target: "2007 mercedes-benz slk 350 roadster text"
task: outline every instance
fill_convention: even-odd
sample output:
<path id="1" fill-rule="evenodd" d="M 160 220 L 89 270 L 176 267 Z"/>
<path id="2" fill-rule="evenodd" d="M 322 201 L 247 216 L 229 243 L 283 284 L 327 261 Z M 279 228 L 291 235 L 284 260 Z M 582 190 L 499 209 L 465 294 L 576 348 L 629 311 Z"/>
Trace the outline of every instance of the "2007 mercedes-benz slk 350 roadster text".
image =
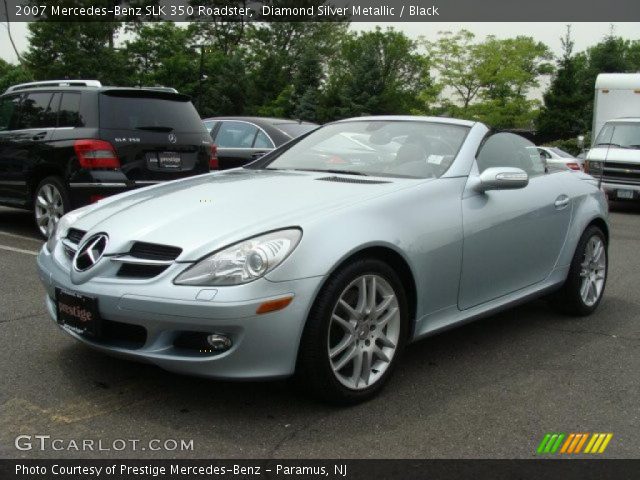
<path id="1" fill-rule="evenodd" d="M 322 398 L 343 403 L 361 401 L 374 395 L 390 376 L 406 343 L 537 296 L 547 295 L 554 305 L 573 315 L 589 315 L 600 303 L 606 283 L 608 230 L 606 200 L 595 179 L 581 172 L 549 170 L 530 142 L 512 133 L 492 132 L 482 123 L 440 118 L 388 116 L 351 119 L 328 124 L 277 149 L 246 167 L 171 182 L 115 196 L 65 215 L 37 258 L 49 313 L 64 332 L 96 349 L 128 358 L 151 362 L 170 371 L 219 378 L 249 379 L 297 376 Z"/>

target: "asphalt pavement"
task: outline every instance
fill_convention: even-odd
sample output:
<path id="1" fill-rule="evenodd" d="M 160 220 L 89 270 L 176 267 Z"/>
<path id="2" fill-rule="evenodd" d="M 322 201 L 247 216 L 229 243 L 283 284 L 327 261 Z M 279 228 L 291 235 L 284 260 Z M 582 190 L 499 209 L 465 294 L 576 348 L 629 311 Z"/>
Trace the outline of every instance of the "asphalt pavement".
<path id="1" fill-rule="evenodd" d="M 604 299 L 596 313 L 588 318 L 570 318 L 553 312 L 543 300 L 534 302 L 410 345 L 383 394 L 365 404 L 348 408 L 329 407 L 309 399 L 286 382 L 233 383 L 178 376 L 151 366 L 112 358 L 83 347 L 62 333 L 46 314 L 43 301 L 44 291 L 38 280 L 34 254 L 41 246 L 28 213 L 0 207 L 0 458 L 325 458 L 533 458 L 541 438 L 548 432 L 613 432 L 605 458 L 640 458 L 640 205 L 618 205 L 611 214 L 610 272 Z M 172 441 L 166 445 L 171 451 L 155 450 L 167 440 L 193 442 L 190 450 L 175 449 Z M 94 450 L 78 451 L 73 447 L 85 440 L 94 440 Z M 59 452 L 46 442 L 56 439 Z M 46 450 L 39 450 L 39 442 L 45 442 Z"/>

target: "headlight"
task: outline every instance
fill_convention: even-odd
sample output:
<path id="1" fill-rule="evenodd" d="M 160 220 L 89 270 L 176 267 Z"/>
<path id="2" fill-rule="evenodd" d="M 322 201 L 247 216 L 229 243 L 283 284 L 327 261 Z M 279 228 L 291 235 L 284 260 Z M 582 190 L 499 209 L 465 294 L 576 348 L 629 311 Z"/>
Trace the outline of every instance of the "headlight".
<path id="1" fill-rule="evenodd" d="M 201 260 L 174 279 L 174 284 L 188 285 L 227 286 L 247 283 L 263 276 L 281 263 L 296 247 L 302 235 L 301 229 L 286 229 L 262 235 L 240 242 L 210 255 Z"/>
<path id="2" fill-rule="evenodd" d="M 603 163 L 604 162 L 600 161 L 587 160 L 586 162 L 585 160 L 585 173 L 588 173 L 593 176 L 596 176 L 601 174 L 603 170 Z"/>
<path id="3" fill-rule="evenodd" d="M 46 243 L 47 249 L 49 252 L 53 252 L 58 242 L 66 236 L 68 230 L 74 222 L 78 220 L 85 212 L 89 206 L 88 206 L 75 210 L 74 210 L 64 215 L 56 224 L 52 233 Z"/>

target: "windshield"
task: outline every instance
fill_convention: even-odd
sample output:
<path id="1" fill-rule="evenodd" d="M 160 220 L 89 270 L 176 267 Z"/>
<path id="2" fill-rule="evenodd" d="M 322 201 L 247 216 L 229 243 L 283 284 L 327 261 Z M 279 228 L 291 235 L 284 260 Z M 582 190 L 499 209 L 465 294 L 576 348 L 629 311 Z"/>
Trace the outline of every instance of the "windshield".
<path id="1" fill-rule="evenodd" d="M 598 136 L 595 143 L 596 146 L 610 146 L 623 148 L 640 149 L 640 122 L 636 123 L 608 123 L 603 127 Z"/>
<path id="2" fill-rule="evenodd" d="M 437 178 L 446 172 L 457 154 L 469 130 L 467 127 L 443 123 L 435 123 L 420 121 L 385 121 L 381 120 L 367 121 L 354 120 L 327 125 L 310 134 L 280 154 L 265 167 L 270 169 L 325 171 L 361 175 L 392 176 L 418 178 Z"/>

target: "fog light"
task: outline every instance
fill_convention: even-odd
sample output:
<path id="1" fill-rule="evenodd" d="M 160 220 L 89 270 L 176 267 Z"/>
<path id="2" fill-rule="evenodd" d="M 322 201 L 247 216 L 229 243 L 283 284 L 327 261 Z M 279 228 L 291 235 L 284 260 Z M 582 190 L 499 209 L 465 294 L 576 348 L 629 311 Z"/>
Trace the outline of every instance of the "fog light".
<path id="1" fill-rule="evenodd" d="M 228 350 L 232 346 L 232 342 L 230 338 L 224 335 L 220 334 L 212 334 L 207 336 L 207 342 L 211 347 L 215 351 L 223 351 Z"/>

